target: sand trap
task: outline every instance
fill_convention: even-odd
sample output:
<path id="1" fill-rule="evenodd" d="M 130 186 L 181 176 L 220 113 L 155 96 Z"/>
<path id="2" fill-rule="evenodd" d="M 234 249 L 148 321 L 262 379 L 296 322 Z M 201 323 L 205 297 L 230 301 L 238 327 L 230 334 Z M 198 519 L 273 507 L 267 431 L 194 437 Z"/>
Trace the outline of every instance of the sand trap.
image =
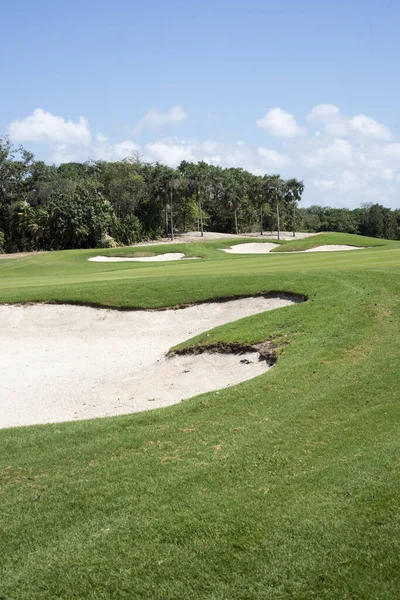
<path id="1" fill-rule="evenodd" d="M 268 253 L 273 249 L 280 246 L 278 244 L 270 243 L 249 243 L 239 244 L 223 250 L 227 253 L 236 254 L 264 254 Z"/>
<path id="2" fill-rule="evenodd" d="M 186 255 L 182 253 L 178 253 L 167 253 L 153 256 L 143 257 L 128 257 L 106 256 L 97 256 L 89 258 L 88 260 L 94 262 L 130 262 L 134 261 L 141 262 L 158 262 L 179 260 L 184 259 L 188 260 L 200 258 L 201 257 L 186 257 Z"/>
<path id="3" fill-rule="evenodd" d="M 219 389 L 241 382 L 266 372 L 270 366 L 255 352 L 244 355 L 224 354 L 208 354 L 165 357 L 171 347 L 210 328 L 254 314 L 293 304 L 289 299 L 256 297 L 217 303 L 207 303 L 179 310 L 157 311 L 119 311 L 64 305 L 0 306 L 0 427 L 14 426 L 82 419 L 130 413 L 169 405 L 201 393 Z"/>
<path id="4" fill-rule="evenodd" d="M 320 252 L 341 251 L 354 250 L 358 250 L 365 249 L 362 247 L 358 247 L 346 245 L 321 245 L 323 246 L 319 246 L 305 250 L 303 251 L 306 252 Z"/>
<path id="5" fill-rule="evenodd" d="M 238 254 L 266 254 L 271 252 L 275 248 L 279 247 L 279 244 L 267 243 L 242 243 L 227 249 L 220 249 L 227 253 Z M 344 245 L 322 245 L 302 251 L 288 252 L 279 252 L 279 254 L 289 254 L 309 252 L 325 252 L 334 251 L 357 250 L 364 249 L 359 247 Z"/>

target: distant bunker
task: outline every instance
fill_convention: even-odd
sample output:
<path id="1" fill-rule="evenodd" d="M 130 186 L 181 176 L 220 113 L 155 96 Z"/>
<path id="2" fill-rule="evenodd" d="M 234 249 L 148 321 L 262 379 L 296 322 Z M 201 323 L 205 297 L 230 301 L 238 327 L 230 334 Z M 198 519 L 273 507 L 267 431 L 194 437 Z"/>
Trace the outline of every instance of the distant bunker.
<path id="1" fill-rule="evenodd" d="M 265 254 L 269 253 L 274 249 L 279 247 L 279 244 L 258 242 L 254 243 L 245 243 L 236 245 L 229 248 L 219 249 L 225 252 L 232 254 Z M 336 251 L 359 250 L 364 248 L 354 246 L 344 245 L 321 245 L 301 251 L 285 252 L 281 252 L 278 254 L 289 253 L 291 254 L 300 252 L 304 253 L 313 252 L 327 252 Z"/>
<path id="2" fill-rule="evenodd" d="M 92 262 L 158 262 L 182 260 L 200 259 L 198 256 L 188 257 L 183 253 L 175 252 L 159 254 L 139 252 L 131 256 L 104 256 L 99 255 L 87 259 Z"/>

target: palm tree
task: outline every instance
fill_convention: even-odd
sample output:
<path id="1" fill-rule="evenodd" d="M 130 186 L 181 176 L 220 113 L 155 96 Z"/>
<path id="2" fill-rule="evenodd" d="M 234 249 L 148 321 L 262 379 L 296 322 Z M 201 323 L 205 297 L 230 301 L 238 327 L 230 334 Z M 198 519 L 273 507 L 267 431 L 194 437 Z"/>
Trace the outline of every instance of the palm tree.
<path id="1" fill-rule="evenodd" d="M 228 208 L 234 212 L 235 232 L 237 236 L 239 232 L 238 227 L 238 211 L 240 202 L 246 194 L 247 188 L 245 178 L 245 172 L 240 168 L 232 168 L 224 170 L 225 180 L 225 191 Z"/>
<path id="2" fill-rule="evenodd" d="M 304 190 L 304 183 L 294 178 L 285 181 L 285 199 L 287 204 L 292 207 L 292 217 L 293 237 L 295 237 L 296 231 L 295 223 L 296 219 L 296 208 L 297 204 L 301 199 L 302 194 Z"/>
<path id="3" fill-rule="evenodd" d="M 274 208 L 276 212 L 277 234 L 278 241 L 280 238 L 280 204 L 283 197 L 283 182 L 279 175 L 265 175 L 263 179 L 263 186 L 265 197 L 270 205 L 270 206 Z"/>
<path id="4" fill-rule="evenodd" d="M 152 196 L 158 198 L 157 204 L 164 214 L 165 234 L 167 238 L 169 234 L 169 220 L 168 215 L 170 199 L 170 182 L 174 175 L 174 170 L 171 168 L 156 162 L 151 172 L 151 186 L 150 188 Z"/>
<path id="5" fill-rule="evenodd" d="M 190 163 L 186 161 L 182 161 L 178 168 L 179 171 L 186 179 L 189 192 L 195 196 L 199 214 L 199 227 L 202 238 L 204 236 L 203 223 L 203 218 L 202 201 L 209 183 L 209 165 L 203 161 L 197 163 Z"/>
<path id="6" fill-rule="evenodd" d="M 249 197 L 252 203 L 257 209 L 259 211 L 260 219 L 259 224 L 260 222 L 260 235 L 263 236 L 263 225 L 264 211 L 265 197 L 264 182 L 262 176 L 255 176 L 249 173 L 248 189 Z"/>
<path id="7" fill-rule="evenodd" d="M 174 170 L 171 175 L 173 176 L 169 179 L 168 186 L 169 191 L 170 211 L 170 219 L 171 237 L 171 241 L 175 240 L 174 239 L 174 204 L 178 197 L 179 191 L 181 195 L 187 187 L 187 182 L 182 176 L 178 170 Z"/>

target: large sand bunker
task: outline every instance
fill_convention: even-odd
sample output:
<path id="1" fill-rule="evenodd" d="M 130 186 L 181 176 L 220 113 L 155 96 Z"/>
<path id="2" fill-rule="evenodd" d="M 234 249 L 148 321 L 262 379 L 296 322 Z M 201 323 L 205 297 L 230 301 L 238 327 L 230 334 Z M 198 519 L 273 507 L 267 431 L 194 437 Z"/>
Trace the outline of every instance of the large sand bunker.
<path id="1" fill-rule="evenodd" d="M 203 354 L 166 357 L 169 348 L 210 328 L 251 315 L 293 304 L 293 300 L 282 297 L 271 298 L 254 297 L 218 303 L 207 303 L 177 310 L 155 311 L 121 311 L 64 305 L 0 306 L 0 427 L 14 426 L 82 419 L 130 413 L 169 405 L 198 394 L 227 387 L 264 373 L 270 368 L 266 361 L 260 360 L 257 352 L 242 354 Z"/>
<path id="2" fill-rule="evenodd" d="M 220 249 L 227 253 L 238 254 L 266 254 L 271 252 L 274 248 L 278 248 L 279 244 L 257 242 L 255 243 L 249 243 L 239 244 L 226 249 Z M 280 252 L 279 254 L 285 253 L 286 254 L 291 254 L 301 252 L 321 252 L 334 251 L 357 250 L 363 249 L 361 247 L 342 245 L 322 245 L 302 251 L 290 252 Z"/>
<path id="3" fill-rule="evenodd" d="M 151 256 L 131 257 L 109 256 L 97 256 L 89 258 L 88 260 L 94 262 L 130 262 L 134 261 L 141 262 L 160 262 L 178 260 L 185 259 L 187 260 L 200 258 L 198 257 L 187 257 L 182 253 L 173 252 L 175 253 L 167 253 Z"/>

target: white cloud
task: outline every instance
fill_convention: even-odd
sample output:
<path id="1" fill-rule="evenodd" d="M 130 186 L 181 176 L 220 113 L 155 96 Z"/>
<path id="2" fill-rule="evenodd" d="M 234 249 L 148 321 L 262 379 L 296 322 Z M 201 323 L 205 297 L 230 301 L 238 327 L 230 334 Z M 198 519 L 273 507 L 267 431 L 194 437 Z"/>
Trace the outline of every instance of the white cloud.
<path id="1" fill-rule="evenodd" d="M 146 153 L 148 154 L 151 161 L 157 161 L 172 167 L 176 167 L 183 160 L 193 161 L 197 160 L 193 152 L 194 149 L 192 145 L 176 138 L 172 140 L 165 140 L 153 143 L 150 143 L 145 146 Z"/>
<path id="2" fill-rule="evenodd" d="M 321 123 L 323 124 L 325 131 L 328 135 L 344 137 L 344 136 L 359 135 L 367 137 L 385 140 L 389 140 L 392 135 L 390 129 L 385 125 L 366 115 L 360 114 L 350 117 L 342 115 L 340 110 L 337 106 L 330 104 L 321 104 L 314 107 L 309 114 L 307 118 L 310 122 Z"/>
<path id="3" fill-rule="evenodd" d="M 315 178 L 311 179 L 311 181 L 314 186 L 322 190 L 334 190 L 336 185 L 336 181 L 333 179 L 328 179 Z"/>
<path id="4" fill-rule="evenodd" d="M 362 114 L 359 114 L 350 119 L 350 127 L 354 130 L 366 136 L 369 136 L 375 138 L 387 140 L 391 138 L 392 135 L 390 129 L 385 125 L 380 123 L 373 119 Z"/>
<path id="5" fill-rule="evenodd" d="M 113 149 L 113 154 L 116 160 L 122 160 L 131 156 L 137 152 L 140 152 L 140 146 L 137 144 L 129 140 L 116 144 L 114 144 Z"/>
<path id="6" fill-rule="evenodd" d="M 394 177 L 394 169 L 389 166 L 386 161 L 384 162 L 377 158 L 368 158 L 364 155 L 360 155 L 360 165 L 364 172 L 365 179 L 369 181 L 372 180 L 378 180 L 391 181 Z"/>
<path id="7" fill-rule="evenodd" d="M 205 152 L 210 153 L 212 153 L 216 151 L 217 147 L 217 143 L 213 141 L 209 140 L 207 140 L 202 143 L 202 148 Z"/>
<path id="8" fill-rule="evenodd" d="M 136 153 L 141 151 L 140 145 L 130 140 L 127 140 L 122 142 L 113 144 L 109 143 L 104 143 L 93 147 L 93 152 L 94 156 L 97 160 L 112 161 L 119 161 L 128 158 Z"/>
<path id="9" fill-rule="evenodd" d="M 220 166 L 222 161 L 222 157 L 219 155 L 213 155 L 215 156 L 205 157 L 204 158 L 204 162 L 206 162 L 211 165 L 218 166 Z"/>
<path id="10" fill-rule="evenodd" d="M 336 106 L 332 104 L 321 104 L 314 107 L 306 118 L 309 122 L 323 125 L 325 133 L 329 134 L 329 135 L 342 137 L 348 135 L 349 127 L 348 119 L 342 116 L 340 109 Z"/>
<path id="11" fill-rule="evenodd" d="M 339 138 L 337 138 L 330 144 L 318 146 L 308 153 L 300 153 L 300 162 L 306 167 L 311 169 L 322 165 L 347 164 L 352 162 L 356 153 L 352 145 L 346 140 Z"/>
<path id="12" fill-rule="evenodd" d="M 107 142 L 108 138 L 108 137 L 103 134 L 100 131 L 96 136 L 96 141 L 100 143 L 104 143 Z"/>
<path id="13" fill-rule="evenodd" d="M 88 145 L 91 141 L 91 134 L 87 120 L 81 116 L 78 122 L 68 121 L 62 117 L 56 116 L 40 108 L 34 110 L 33 114 L 21 120 L 17 120 L 12 122 L 9 127 L 9 134 L 12 140 L 18 142 L 40 142 L 61 144 Z"/>
<path id="14" fill-rule="evenodd" d="M 139 132 L 144 128 L 154 128 L 165 125 L 174 124 L 178 124 L 187 119 L 188 115 L 180 105 L 174 105 L 168 112 L 164 113 L 153 107 L 137 124 L 135 128 L 135 132 Z"/>
<path id="15" fill-rule="evenodd" d="M 268 111 L 263 118 L 259 119 L 256 123 L 258 128 L 262 128 L 272 135 L 279 137 L 290 138 L 305 135 L 306 131 L 305 127 L 300 126 L 297 124 L 293 114 L 285 111 L 278 107 L 274 107 Z"/>
<path id="16" fill-rule="evenodd" d="M 280 153 L 273 149 L 267 149 L 263 147 L 258 147 L 257 150 L 258 154 L 261 158 L 263 164 L 268 168 L 273 170 L 276 169 L 280 169 L 286 167 L 290 162 L 289 156 Z"/>
<path id="17" fill-rule="evenodd" d="M 346 170 L 336 179 L 327 179 L 315 178 L 311 180 L 312 184 L 317 188 L 323 191 L 352 192 L 357 192 L 363 190 L 365 187 L 365 183 L 353 172 Z"/>
<path id="18" fill-rule="evenodd" d="M 56 146 L 53 151 L 50 157 L 50 162 L 58 165 L 62 163 L 71 162 L 74 160 L 73 154 L 69 152 L 68 146 L 65 144 L 61 144 Z"/>
<path id="19" fill-rule="evenodd" d="M 341 138 L 337 138 L 331 142 L 327 136 L 305 140 L 304 145 L 309 145 L 308 152 L 299 152 L 299 159 L 306 168 L 308 173 L 304 178 L 307 186 L 307 182 L 322 195 L 316 197 L 315 203 L 354 208 L 369 198 L 373 201 L 389 206 L 396 207 L 400 196 L 400 142 L 383 143 L 372 135 L 358 135 L 350 142 Z"/>
<path id="20" fill-rule="evenodd" d="M 348 136 L 349 132 L 349 126 L 348 122 L 344 117 L 338 117 L 331 121 L 325 123 L 324 128 L 325 126 L 325 133 L 331 136 L 338 137 L 344 137 Z"/>
<path id="21" fill-rule="evenodd" d="M 306 129 L 298 125 L 293 115 L 278 108 L 273 108 L 257 122 L 258 126 L 281 138 L 269 147 L 253 146 L 239 136 L 230 142 L 213 139 L 181 139 L 174 137 L 149 139 L 140 146 L 132 138 L 116 143 L 99 131 L 92 139 L 88 123 L 83 117 L 76 121 L 70 121 L 39 109 L 23 120 L 16 120 L 10 124 L 9 131 L 14 141 L 47 143 L 47 158 L 52 162 L 84 161 L 90 158 L 112 161 L 125 159 L 141 151 L 143 160 L 160 162 L 175 167 L 183 160 L 202 161 L 223 167 L 241 167 L 255 174 L 281 173 L 283 177 L 294 177 L 305 180 L 306 192 L 304 197 L 305 205 L 312 198 L 314 203 L 355 207 L 369 197 L 386 205 L 396 206 L 400 197 L 400 140 L 392 139 L 392 134 L 387 126 L 365 115 L 344 116 L 334 104 L 321 104 L 314 107 L 307 117 L 309 134 L 305 137 Z M 164 114 L 153 108 L 142 121 L 141 127 L 152 127 L 181 121 L 187 116 L 181 107 L 174 107 Z"/>
<path id="22" fill-rule="evenodd" d="M 383 154 L 387 157 L 392 158 L 396 158 L 400 159 L 400 143 L 390 143 L 392 144 L 387 144 L 382 150 Z"/>
<path id="23" fill-rule="evenodd" d="M 153 162 L 158 161 L 175 168 L 183 160 L 198 162 L 202 161 L 212 164 L 230 168 L 241 167 L 255 174 L 263 174 L 267 172 L 278 172 L 289 164 L 289 157 L 273 149 L 261 148 L 255 148 L 243 142 L 226 143 L 209 140 L 202 142 L 181 140 L 175 137 L 173 138 L 165 138 L 145 146 L 145 159 Z"/>
<path id="24" fill-rule="evenodd" d="M 327 118 L 341 114 L 340 113 L 340 109 L 336 106 L 332 104 L 321 104 L 314 107 L 306 118 L 310 121 L 313 121 Z"/>

